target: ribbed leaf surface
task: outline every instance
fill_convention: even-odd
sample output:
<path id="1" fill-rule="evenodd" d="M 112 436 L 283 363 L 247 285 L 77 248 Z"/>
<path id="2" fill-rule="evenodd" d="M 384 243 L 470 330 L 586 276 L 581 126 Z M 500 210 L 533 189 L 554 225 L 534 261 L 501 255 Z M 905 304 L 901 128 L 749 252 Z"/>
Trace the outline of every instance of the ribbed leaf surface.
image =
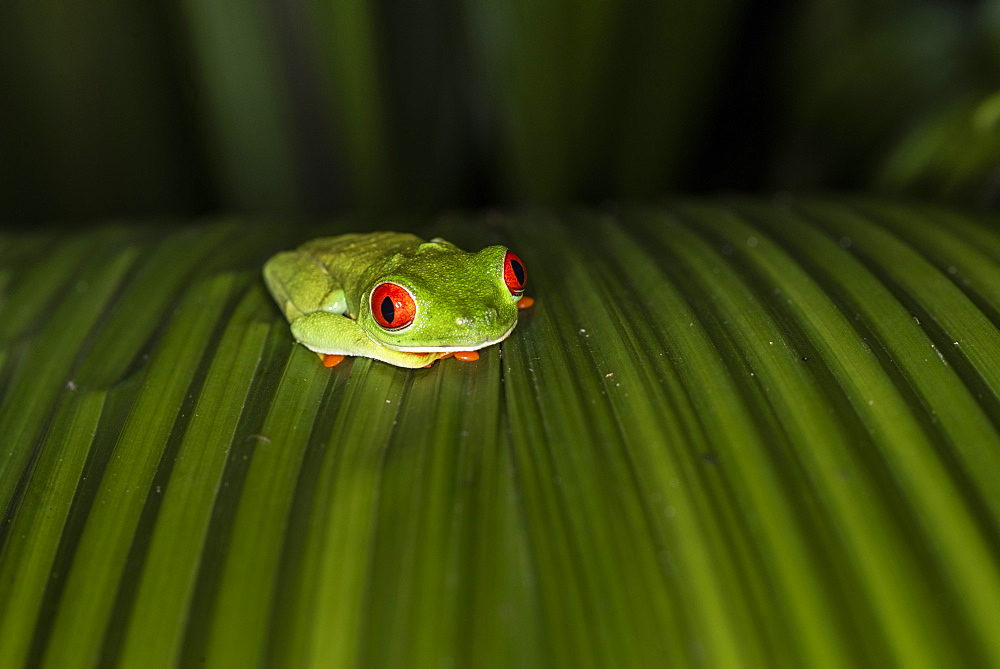
<path id="1" fill-rule="evenodd" d="M 510 338 L 472 364 L 446 359 L 429 369 L 406 370 L 359 358 L 329 370 L 292 338 L 258 276 L 267 255 L 314 236 L 350 231 L 347 224 L 309 228 L 224 223 L 138 233 L 119 228 L 61 237 L 3 237 L 0 249 L 0 666 L 124 665 L 293 666 L 987 666 L 1000 663 L 1000 239 L 996 220 L 884 201 L 731 201 L 602 212 L 536 213 L 479 220 L 443 219 L 425 229 L 468 247 L 507 242 L 527 262 L 535 304 Z"/>

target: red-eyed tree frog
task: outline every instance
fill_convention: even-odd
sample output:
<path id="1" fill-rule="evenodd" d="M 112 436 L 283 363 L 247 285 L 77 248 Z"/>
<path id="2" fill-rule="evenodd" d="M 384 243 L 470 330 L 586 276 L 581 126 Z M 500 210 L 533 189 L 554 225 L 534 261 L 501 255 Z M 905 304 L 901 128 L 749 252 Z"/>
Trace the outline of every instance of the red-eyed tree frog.
<path id="1" fill-rule="evenodd" d="M 279 253 L 268 260 L 263 269 L 266 285 L 291 325 L 293 339 L 317 353 L 328 367 L 338 364 L 345 356 L 365 356 L 403 367 L 425 367 L 442 358 L 478 359 L 478 349 L 503 341 L 517 325 L 519 308 L 530 307 L 534 300 L 523 295 L 527 279 L 525 264 L 504 246 L 489 246 L 477 252 L 466 252 L 440 237 L 427 242 L 409 233 L 377 232 L 315 239 L 293 250 Z"/>

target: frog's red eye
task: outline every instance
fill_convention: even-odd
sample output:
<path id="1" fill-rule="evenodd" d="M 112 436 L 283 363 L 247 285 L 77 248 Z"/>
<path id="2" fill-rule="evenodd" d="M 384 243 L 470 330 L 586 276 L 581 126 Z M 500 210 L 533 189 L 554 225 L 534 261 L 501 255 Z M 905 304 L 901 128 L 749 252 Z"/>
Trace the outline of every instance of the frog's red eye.
<path id="1" fill-rule="evenodd" d="M 519 296 L 523 293 L 527 279 L 527 274 L 525 266 L 518 256 L 508 250 L 504 260 L 504 280 L 512 295 Z"/>
<path id="2" fill-rule="evenodd" d="M 389 330 L 397 330 L 412 324 L 416 314 L 416 306 L 413 298 L 407 290 L 401 286 L 393 283 L 386 282 L 376 286 L 371 295 L 371 308 L 374 319 L 382 327 Z"/>

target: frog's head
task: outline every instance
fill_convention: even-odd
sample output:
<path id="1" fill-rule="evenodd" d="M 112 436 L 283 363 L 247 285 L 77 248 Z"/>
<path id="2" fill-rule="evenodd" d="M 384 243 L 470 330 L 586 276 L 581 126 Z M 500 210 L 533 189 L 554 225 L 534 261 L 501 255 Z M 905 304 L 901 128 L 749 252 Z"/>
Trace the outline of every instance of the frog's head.
<path id="1" fill-rule="evenodd" d="M 523 292 L 527 277 L 525 267 L 517 256 L 502 246 L 492 246 L 471 254 L 445 242 L 429 242 L 421 245 L 414 253 L 396 254 L 371 273 L 368 289 L 359 307 L 357 321 L 368 337 L 377 343 L 394 350 L 412 352 L 471 351 L 496 343 L 504 339 L 516 326 L 518 314 L 517 303 Z"/>

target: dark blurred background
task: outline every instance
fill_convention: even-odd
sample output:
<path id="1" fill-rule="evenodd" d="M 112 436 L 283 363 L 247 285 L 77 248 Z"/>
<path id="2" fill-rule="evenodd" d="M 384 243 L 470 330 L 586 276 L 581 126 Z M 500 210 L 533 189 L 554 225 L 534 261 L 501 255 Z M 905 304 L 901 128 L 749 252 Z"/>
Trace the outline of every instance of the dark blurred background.
<path id="1" fill-rule="evenodd" d="M 0 215 L 8 225 L 121 217 L 234 213 L 295 216 L 429 214 L 448 208 L 648 200 L 676 193 L 855 190 L 987 205 L 997 200 L 1000 181 L 1000 0 L 802 0 L 798 2 L 758 0 L 381 0 L 6 0 L 0 7 Z"/>

